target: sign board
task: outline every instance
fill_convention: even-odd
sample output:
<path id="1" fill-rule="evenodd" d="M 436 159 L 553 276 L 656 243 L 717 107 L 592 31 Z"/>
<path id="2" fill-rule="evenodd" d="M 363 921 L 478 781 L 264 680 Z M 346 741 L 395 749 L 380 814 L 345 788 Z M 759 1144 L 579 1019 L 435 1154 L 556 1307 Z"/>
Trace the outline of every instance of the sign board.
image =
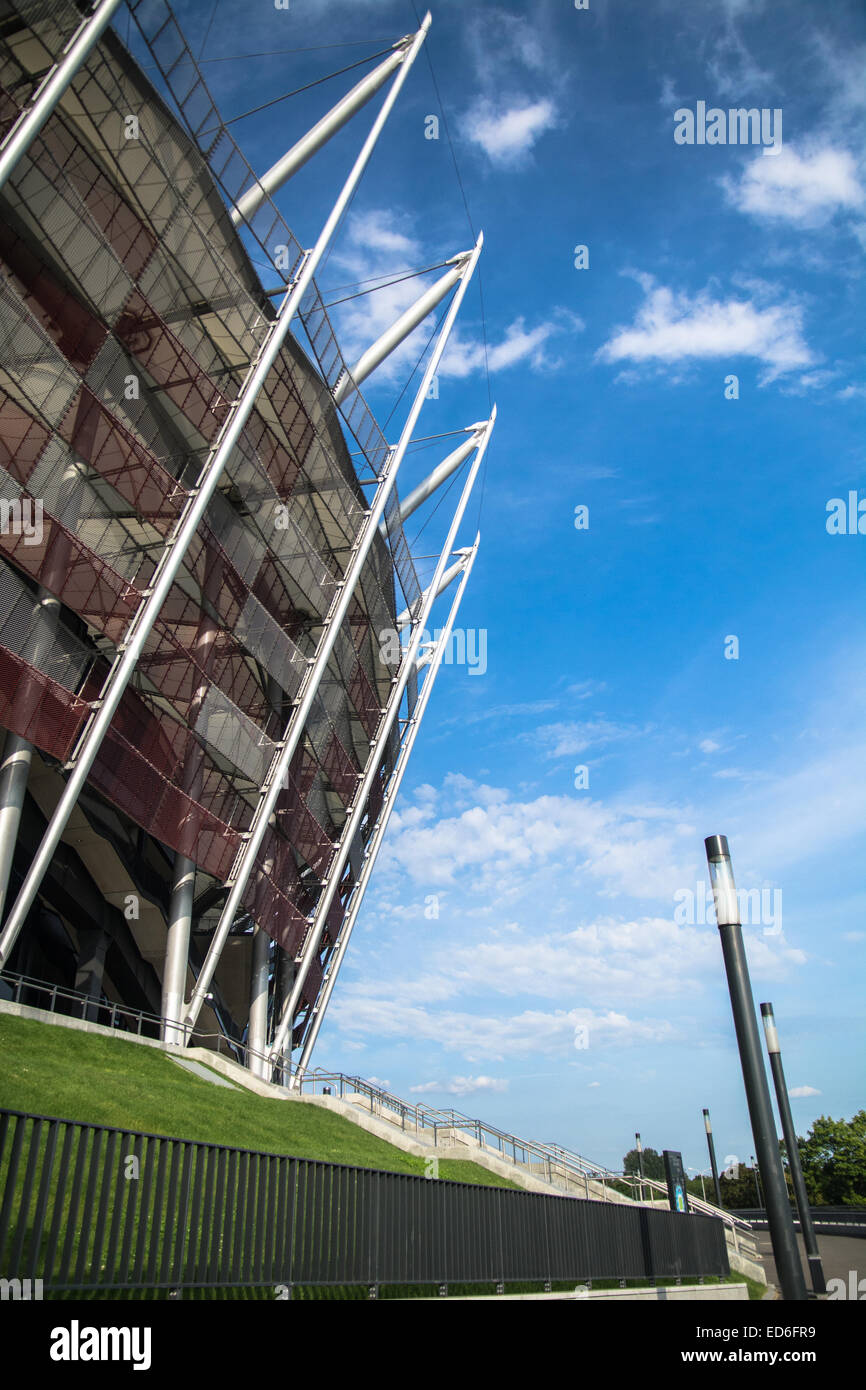
<path id="1" fill-rule="evenodd" d="M 665 1150 L 663 1154 L 669 1199 L 670 1209 L 675 1212 L 688 1213 L 689 1209 L 685 1172 L 683 1166 L 681 1153 Z"/>

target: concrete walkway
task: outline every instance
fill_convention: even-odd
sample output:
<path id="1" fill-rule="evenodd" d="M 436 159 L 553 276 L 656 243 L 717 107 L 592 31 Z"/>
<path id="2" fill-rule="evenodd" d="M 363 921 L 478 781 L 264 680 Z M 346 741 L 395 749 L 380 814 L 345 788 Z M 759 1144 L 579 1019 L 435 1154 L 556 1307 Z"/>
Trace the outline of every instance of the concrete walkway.
<path id="1" fill-rule="evenodd" d="M 817 1239 L 826 1282 L 833 1278 L 840 1279 L 844 1282 L 846 1299 L 851 1297 L 852 1272 L 858 1284 L 860 1280 L 866 1280 L 866 1239 L 853 1237 L 829 1236 L 818 1235 Z M 779 1285 L 770 1237 L 768 1231 L 755 1231 L 755 1237 L 770 1284 Z M 812 1291 L 802 1236 L 798 1235 L 797 1239 L 807 1290 Z M 863 1286 L 859 1293 L 859 1301 L 866 1301 L 866 1281 Z"/>

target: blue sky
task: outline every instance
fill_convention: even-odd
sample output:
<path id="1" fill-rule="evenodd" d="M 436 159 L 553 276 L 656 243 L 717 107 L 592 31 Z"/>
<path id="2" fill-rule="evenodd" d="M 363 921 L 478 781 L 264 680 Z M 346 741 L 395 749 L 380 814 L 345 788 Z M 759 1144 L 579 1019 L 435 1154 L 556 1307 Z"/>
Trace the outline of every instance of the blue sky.
<path id="1" fill-rule="evenodd" d="M 444 666 L 315 1056 L 315 1063 L 385 1080 L 397 1093 L 456 1108 L 618 1167 L 638 1128 L 646 1145 L 681 1149 L 688 1166 L 706 1166 L 701 1107 L 711 1107 L 719 1155 L 749 1159 L 752 1145 L 716 926 L 676 911 L 707 878 L 703 836 L 727 833 L 738 883 L 782 909 L 744 926 L 756 1000 L 773 1000 L 799 1132 L 820 1113 L 849 1116 L 863 1105 L 865 535 L 828 535 L 829 499 L 864 496 L 863 250 L 866 245 L 866 173 L 862 152 L 866 20 L 855 0 L 689 3 L 485 5 L 437 2 L 431 30 L 319 281 L 324 290 L 441 261 L 485 235 L 480 281 L 471 288 L 419 433 L 455 431 L 499 408 L 480 506 L 481 548 L 459 622 L 486 635 L 486 666 Z M 411 4 L 308 0 L 278 11 L 264 0 L 242 7 L 197 2 L 176 6 L 225 117 L 236 115 L 380 49 L 417 26 Z M 371 117 L 364 113 L 278 195 L 278 205 L 302 242 L 311 245 Z M 233 130 L 255 167 L 264 170 L 366 69 L 359 69 L 238 123 Z M 675 144 L 675 111 L 697 105 L 782 111 L 782 146 Z M 421 289 L 411 280 L 334 309 L 341 340 L 353 358 Z M 392 439 L 408 408 L 400 393 L 433 325 L 429 322 L 364 388 Z M 448 451 L 442 444 L 410 455 L 399 480 L 403 492 Z M 445 507 L 418 538 L 422 553 L 434 550 Z M 426 116 L 440 117 L 440 139 L 425 139 Z M 589 507 L 589 528 L 574 527 L 579 505 Z M 588 247 L 588 269 L 574 267 L 578 245 Z"/>

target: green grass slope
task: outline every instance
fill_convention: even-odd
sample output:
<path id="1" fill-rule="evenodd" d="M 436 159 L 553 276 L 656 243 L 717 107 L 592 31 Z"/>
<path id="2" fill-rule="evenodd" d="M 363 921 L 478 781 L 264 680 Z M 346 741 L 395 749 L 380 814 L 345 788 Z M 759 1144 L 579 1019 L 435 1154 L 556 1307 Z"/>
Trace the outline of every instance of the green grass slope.
<path id="1" fill-rule="evenodd" d="M 339 1115 L 317 1106 L 257 1096 L 248 1091 L 217 1086 L 182 1069 L 163 1051 L 117 1037 L 111 1038 L 1 1013 L 0 1018 L 0 1107 L 33 1113 L 275 1153 L 391 1171 L 424 1174 L 425 1158 L 405 1153 Z M 439 1178 L 497 1186 L 518 1186 L 469 1161 L 442 1159 L 439 1163 Z"/>

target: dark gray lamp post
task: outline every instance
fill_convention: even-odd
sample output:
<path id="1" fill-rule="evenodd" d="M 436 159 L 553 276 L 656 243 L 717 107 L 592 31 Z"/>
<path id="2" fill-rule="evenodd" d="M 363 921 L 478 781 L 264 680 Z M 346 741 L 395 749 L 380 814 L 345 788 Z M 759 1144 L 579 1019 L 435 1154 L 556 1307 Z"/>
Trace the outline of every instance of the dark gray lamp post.
<path id="1" fill-rule="evenodd" d="M 641 1137 L 639 1132 L 635 1132 L 635 1137 L 638 1156 L 640 1183 L 639 1187 L 640 1193 L 640 1201 L 644 1202 L 644 1175 Z"/>
<path id="2" fill-rule="evenodd" d="M 718 1172 L 709 1110 L 704 1108 L 703 1113 L 713 1180 L 714 1186 L 716 1205 L 721 1208 L 722 1202 Z"/>
<path id="3" fill-rule="evenodd" d="M 766 1044 L 772 1071 L 791 1177 L 800 1218 L 800 1224 L 810 1270 L 812 1287 L 815 1294 L 826 1294 L 826 1286 L 821 1259 L 805 1186 L 796 1135 L 784 1073 L 772 1003 L 761 1003 L 761 1008 Z"/>
<path id="4" fill-rule="evenodd" d="M 752 1166 L 754 1179 L 756 1186 L 756 1200 L 758 1209 L 761 1209 L 764 1205 L 761 1192 L 758 1173 L 757 1160 L 753 1154 L 750 1159 Z"/>
<path id="5" fill-rule="evenodd" d="M 762 1059 L 759 1035 L 740 921 L 736 890 L 726 836 L 714 835 L 705 840 L 709 870 L 753 1135 L 763 1182 L 768 1222 L 783 1297 L 790 1301 L 806 1301 L 807 1294 L 774 1124 L 770 1095 Z"/>

